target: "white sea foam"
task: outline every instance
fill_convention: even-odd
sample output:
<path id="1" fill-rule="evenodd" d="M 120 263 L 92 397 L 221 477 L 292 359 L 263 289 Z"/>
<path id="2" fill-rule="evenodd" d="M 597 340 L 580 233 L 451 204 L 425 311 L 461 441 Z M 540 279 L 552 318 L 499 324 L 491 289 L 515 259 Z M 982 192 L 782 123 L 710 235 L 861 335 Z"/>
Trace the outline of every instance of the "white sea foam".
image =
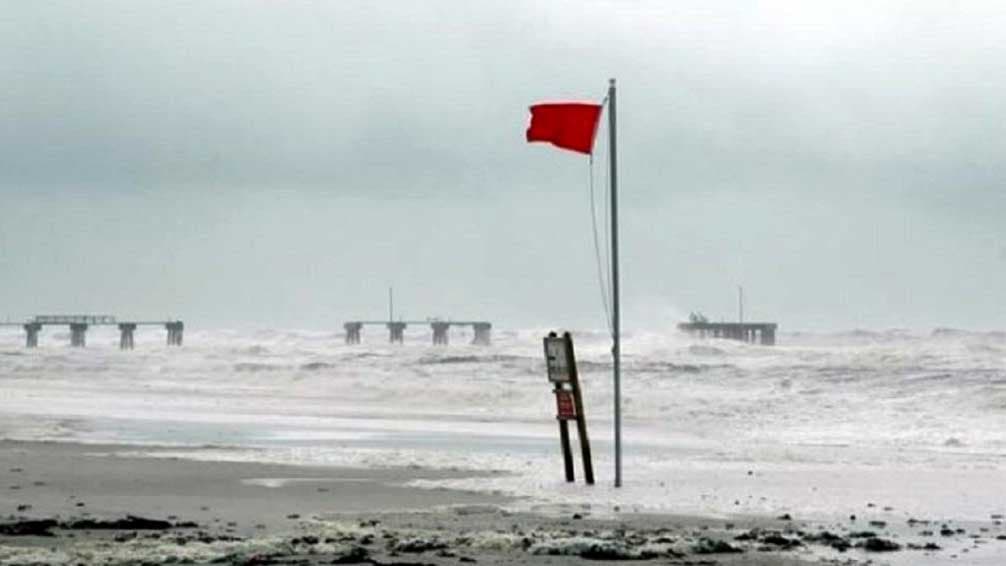
<path id="1" fill-rule="evenodd" d="M 410 328 L 404 345 L 388 345 L 382 331 L 365 335 L 363 344 L 347 347 L 335 333 L 288 331 L 188 331 L 184 348 L 166 348 L 160 331 L 138 333 L 136 351 L 118 352 L 114 332 L 91 332 L 88 349 L 72 350 L 57 333 L 42 336 L 42 348 L 28 351 L 15 331 L 0 329 L 0 435 L 9 438 L 175 445 L 174 456 L 362 466 L 420 466 L 506 471 L 512 474 L 423 484 L 525 495 L 525 505 L 592 505 L 595 509 L 630 508 L 715 513 L 792 511 L 824 515 L 844 514 L 872 502 L 919 515 L 985 518 L 1006 508 L 1000 487 L 1006 479 L 1006 334 L 941 330 L 929 333 L 856 331 L 836 334 L 782 334 L 779 347 L 764 347 L 720 340 L 696 341 L 672 332 L 630 334 L 624 344 L 625 490 L 610 489 L 611 391 L 609 341 L 602 333 L 575 333 L 599 484 L 590 490 L 561 483 L 552 397 L 544 375 L 539 329 L 496 332 L 492 347 L 468 346 L 469 336 L 457 334 L 448 348 L 430 346 L 430 333 Z M 193 454 L 189 446 L 216 446 Z"/>

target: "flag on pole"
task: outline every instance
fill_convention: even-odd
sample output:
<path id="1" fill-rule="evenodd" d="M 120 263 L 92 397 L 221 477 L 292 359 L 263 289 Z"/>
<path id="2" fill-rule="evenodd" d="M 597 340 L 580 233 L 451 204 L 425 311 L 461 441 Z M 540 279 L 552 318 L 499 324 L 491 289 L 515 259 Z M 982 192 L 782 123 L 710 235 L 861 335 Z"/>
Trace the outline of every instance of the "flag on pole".
<path id="1" fill-rule="evenodd" d="M 622 486 L 621 414 L 621 362 L 618 221 L 618 197 L 616 135 L 616 102 L 615 79 L 610 79 L 606 101 L 608 106 L 608 119 L 611 215 L 611 280 L 612 316 L 611 320 L 614 398 L 614 417 L 615 487 Z M 601 104 L 589 103 L 562 102 L 537 104 L 530 107 L 531 121 L 526 133 L 527 142 L 548 142 L 560 148 L 591 155 L 595 136 L 602 108 Z"/>
<path id="2" fill-rule="evenodd" d="M 594 103 L 584 103 L 567 102 L 563 103 L 545 103 L 530 106 L 531 121 L 526 133 L 527 142 L 547 142 L 561 148 L 586 154 L 591 154 L 602 106 Z"/>

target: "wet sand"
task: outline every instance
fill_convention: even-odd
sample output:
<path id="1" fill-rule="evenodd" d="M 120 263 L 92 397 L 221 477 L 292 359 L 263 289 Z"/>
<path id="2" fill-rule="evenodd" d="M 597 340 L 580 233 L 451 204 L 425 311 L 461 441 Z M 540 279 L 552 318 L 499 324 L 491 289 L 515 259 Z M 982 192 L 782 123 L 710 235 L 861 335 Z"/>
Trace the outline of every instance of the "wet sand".
<path id="1" fill-rule="evenodd" d="M 548 516 L 506 511 L 510 499 L 496 495 L 446 490 L 426 490 L 402 485 L 412 480 L 472 476 L 470 472 L 404 468 L 360 469 L 217 462 L 121 456 L 135 447 L 0 441 L 0 564 L 133 564 L 140 563 L 307 564 L 358 563 L 381 564 L 562 564 L 596 560 L 672 564 L 805 564 L 809 563 L 874 564 L 1000 564 L 1006 543 L 1001 521 L 990 517 L 989 525 L 941 535 L 942 524 L 896 526 L 811 524 L 788 518 L 733 517 L 716 519 L 662 515 L 630 515 L 595 519 L 585 510 L 562 509 Z M 132 515 L 151 521 L 120 521 Z"/>
<path id="2" fill-rule="evenodd" d="M 310 516 L 321 513 L 352 513 L 425 509 L 438 505 L 502 503 L 504 498 L 457 491 L 437 491 L 402 487 L 402 483 L 421 478 L 434 479 L 471 476 L 458 472 L 401 468 L 366 470 L 329 467 L 309 467 L 246 463 L 202 461 L 168 458 L 127 457 L 117 456 L 140 447 L 59 443 L 33 443 L 0 441 L 0 512 L 11 513 L 20 505 L 31 504 L 29 516 L 117 516 L 131 513 L 161 517 L 174 516 L 202 524 L 235 522 L 245 535 L 260 525 L 275 529 L 291 525 L 290 515 Z M 142 451 L 155 453 L 159 450 L 143 446 Z"/>

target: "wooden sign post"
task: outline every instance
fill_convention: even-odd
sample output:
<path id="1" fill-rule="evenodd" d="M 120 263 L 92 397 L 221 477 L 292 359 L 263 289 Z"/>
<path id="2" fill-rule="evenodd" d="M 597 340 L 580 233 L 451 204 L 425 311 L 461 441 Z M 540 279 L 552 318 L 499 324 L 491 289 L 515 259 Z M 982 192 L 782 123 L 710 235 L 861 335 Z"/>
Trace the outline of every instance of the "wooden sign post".
<path id="1" fill-rule="evenodd" d="M 544 340 L 544 349 L 549 382 L 553 382 L 557 411 L 557 417 L 563 454 L 566 481 L 571 482 L 575 481 L 574 466 L 568 426 L 569 421 L 575 420 L 577 425 L 577 433 L 580 441 L 585 479 L 587 484 L 594 484 L 592 461 L 581 392 L 574 352 L 572 337 L 567 331 L 560 337 L 552 331 Z"/>

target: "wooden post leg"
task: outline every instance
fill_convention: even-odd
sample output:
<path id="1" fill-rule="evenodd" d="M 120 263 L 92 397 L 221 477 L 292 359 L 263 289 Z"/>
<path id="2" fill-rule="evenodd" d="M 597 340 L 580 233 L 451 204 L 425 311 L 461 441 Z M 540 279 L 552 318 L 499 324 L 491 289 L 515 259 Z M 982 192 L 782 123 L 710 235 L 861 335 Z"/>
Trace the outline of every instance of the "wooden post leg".
<path id="1" fill-rule="evenodd" d="M 577 419 L 579 441 L 580 441 L 585 480 L 588 485 L 594 485 L 594 477 L 591 452 L 586 425 L 584 417 L 580 414 Z"/>
<path id="2" fill-rule="evenodd" d="M 575 481 L 574 463 L 569 433 L 568 421 L 559 419 L 560 438 L 562 447 L 566 481 L 571 482 Z"/>
<path id="3" fill-rule="evenodd" d="M 564 335 L 566 342 L 568 360 L 570 361 L 570 380 L 575 410 L 578 437 L 580 442 L 585 480 L 588 485 L 594 485 L 594 478 L 591 453 L 583 402 L 578 373 L 576 365 L 574 348 L 571 336 L 567 331 Z"/>

